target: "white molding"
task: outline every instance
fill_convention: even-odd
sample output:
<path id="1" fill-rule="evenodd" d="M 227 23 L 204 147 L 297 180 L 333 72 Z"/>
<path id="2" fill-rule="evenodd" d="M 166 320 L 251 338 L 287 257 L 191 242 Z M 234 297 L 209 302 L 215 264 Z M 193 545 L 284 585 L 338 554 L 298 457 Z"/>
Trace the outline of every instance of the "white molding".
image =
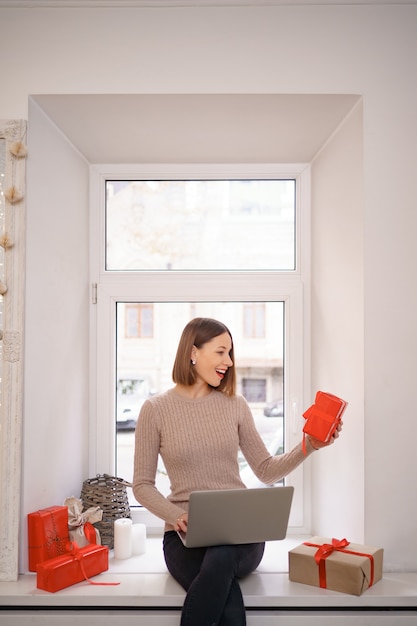
<path id="1" fill-rule="evenodd" d="M 95 8 L 99 9 L 104 8 L 170 8 L 193 7 L 251 7 L 255 8 L 273 6 L 303 6 L 326 5 L 417 5 L 417 0 L 0 0 L 0 8 Z"/>
<path id="2" fill-rule="evenodd" d="M 24 313 L 25 255 L 25 187 L 26 159 L 14 157 L 10 150 L 11 143 L 18 141 L 25 142 L 26 132 L 26 120 L 0 120 L 0 138 L 6 141 L 6 150 L 4 188 L 7 189 L 13 185 L 23 194 L 23 199 L 12 204 L 5 199 L 4 230 L 0 234 L 7 234 L 14 246 L 4 251 L 4 282 L 8 291 L 1 297 L 3 339 L 1 369 L 0 457 L 0 581 L 16 581 L 18 576 L 18 536 L 20 524 L 20 501 L 23 383 L 23 335 Z"/>

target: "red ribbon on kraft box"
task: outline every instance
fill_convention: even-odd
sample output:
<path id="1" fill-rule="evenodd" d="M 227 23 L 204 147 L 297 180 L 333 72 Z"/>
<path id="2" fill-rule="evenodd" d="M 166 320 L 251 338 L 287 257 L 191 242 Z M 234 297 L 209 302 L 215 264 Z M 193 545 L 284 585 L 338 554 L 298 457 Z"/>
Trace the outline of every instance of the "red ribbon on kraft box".
<path id="1" fill-rule="evenodd" d="M 87 521 L 84 525 L 84 531 L 86 538 L 90 544 L 96 544 L 97 542 L 96 532 L 95 528 L 91 523 Z"/>
<path id="2" fill-rule="evenodd" d="M 326 575 L 326 559 L 332 554 L 337 551 L 357 556 L 365 557 L 370 560 L 371 569 L 369 587 L 374 583 L 374 557 L 370 554 L 348 550 L 345 548 L 351 543 L 345 539 L 340 540 L 333 538 L 331 544 L 325 543 L 321 545 L 307 542 L 304 542 L 304 545 L 318 548 L 314 556 L 314 557 L 319 569 L 319 579 L 321 588 L 327 588 Z"/>

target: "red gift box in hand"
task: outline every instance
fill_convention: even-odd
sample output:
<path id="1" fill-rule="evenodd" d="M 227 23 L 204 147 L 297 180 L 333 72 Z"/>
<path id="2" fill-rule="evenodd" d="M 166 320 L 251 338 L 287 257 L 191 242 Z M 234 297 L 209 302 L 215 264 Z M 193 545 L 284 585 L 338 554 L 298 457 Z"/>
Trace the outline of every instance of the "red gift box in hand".
<path id="1" fill-rule="evenodd" d="M 303 447 L 304 453 L 306 453 L 305 442 L 305 435 L 307 434 L 316 439 L 325 443 L 328 443 L 336 430 L 348 403 L 342 399 L 334 395 L 319 390 L 316 395 L 315 402 L 312 406 L 303 413 L 303 416 L 306 420 L 303 430 L 304 435 L 303 442 Z"/>
<path id="2" fill-rule="evenodd" d="M 68 508 L 65 506 L 53 506 L 28 514 L 28 534 L 29 570 L 35 573 L 37 564 L 48 559 L 64 554 L 66 550 L 66 545 L 69 539 L 68 524 Z"/>

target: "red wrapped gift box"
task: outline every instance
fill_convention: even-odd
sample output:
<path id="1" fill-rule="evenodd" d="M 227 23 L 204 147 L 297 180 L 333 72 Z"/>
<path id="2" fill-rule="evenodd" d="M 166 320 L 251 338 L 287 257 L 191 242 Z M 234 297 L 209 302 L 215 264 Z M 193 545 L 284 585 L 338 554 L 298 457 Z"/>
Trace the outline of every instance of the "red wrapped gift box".
<path id="1" fill-rule="evenodd" d="M 307 434 L 323 442 L 329 442 L 339 423 L 348 403 L 342 399 L 326 392 L 318 391 L 315 398 L 315 403 L 304 412 L 303 416 L 306 420 L 303 430 L 304 436 Z M 305 441 L 303 438 L 303 449 L 305 453 Z"/>
<path id="2" fill-rule="evenodd" d="M 28 514 L 28 536 L 29 558 L 29 570 L 35 573 L 37 564 L 48 559 L 64 554 L 66 551 L 66 545 L 69 539 L 68 522 L 68 508 L 65 506 L 53 506 Z"/>
<path id="3" fill-rule="evenodd" d="M 108 547 L 99 545 L 92 544 L 79 548 L 74 542 L 68 545 L 73 546 L 72 550 L 64 555 L 39 563 L 37 567 L 37 588 L 51 592 L 55 592 L 84 580 L 91 582 L 89 578 L 102 572 L 108 570 Z"/>

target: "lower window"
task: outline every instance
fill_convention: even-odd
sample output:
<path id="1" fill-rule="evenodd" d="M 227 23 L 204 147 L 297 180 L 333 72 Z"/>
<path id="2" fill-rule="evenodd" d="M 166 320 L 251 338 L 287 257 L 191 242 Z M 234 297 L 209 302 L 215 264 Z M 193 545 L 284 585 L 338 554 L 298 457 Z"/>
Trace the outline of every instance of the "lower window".
<path id="1" fill-rule="evenodd" d="M 285 420 L 284 416 L 285 332 L 285 302 L 260 302 L 197 302 L 189 303 L 167 302 L 146 303 L 116 302 L 116 379 L 115 383 L 116 475 L 130 480 L 132 475 L 134 448 L 134 432 L 141 406 L 148 398 L 173 386 L 171 374 L 180 335 L 187 322 L 194 317 L 214 317 L 227 325 L 233 336 L 237 382 L 237 392 L 245 397 L 252 411 L 258 430 L 271 454 L 277 454 L 284 450 L 284 438 Z M 249 488 L 261 485 L 254 475 L 243 457 L 239 459 L 242 479 Z M 161 460 L 158 466 L 157 487 L 166 496 L 169 492 L 169 480 Z M 252 316 L 256 318 L 259 332 L 253 333 L 253 325 L 248 325 L 247 320 Z"/>

